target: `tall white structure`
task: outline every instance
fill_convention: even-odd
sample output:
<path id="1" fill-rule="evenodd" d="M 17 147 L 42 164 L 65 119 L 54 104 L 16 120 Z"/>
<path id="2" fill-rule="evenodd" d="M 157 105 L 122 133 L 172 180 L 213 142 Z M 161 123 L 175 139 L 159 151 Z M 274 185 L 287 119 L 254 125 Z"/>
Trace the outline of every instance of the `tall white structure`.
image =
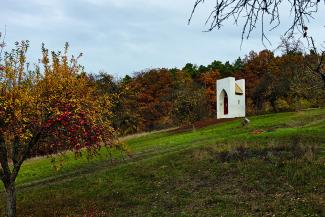
<path id="1" fill-rule="evenodd" d="M 245 80 L 243 79 L 239 80 L 235 80 L 235 78 L 233 77 L 229 77 L 219 80 L 217 80 L 216 89 L 217 115 L 217 119 L 226 118 L 245 117 L 246 114 L 245 109 Z"/>

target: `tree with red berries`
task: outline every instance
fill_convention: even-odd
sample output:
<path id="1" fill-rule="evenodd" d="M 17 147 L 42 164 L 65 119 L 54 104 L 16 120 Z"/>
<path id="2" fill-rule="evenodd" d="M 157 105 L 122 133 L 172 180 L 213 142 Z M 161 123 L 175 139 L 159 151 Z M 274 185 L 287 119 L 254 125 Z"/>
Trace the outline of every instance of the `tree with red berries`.
<path id="1" fill-rule="evenodd" d="M 25 160 L 39 153 L 49 154 L 73 150 L 78 157 L 83 149 L 90 156 L 95 154 L 103 145 L 112 148 L 117 146 L 114 137 L 114 132 L 110 120 L 111 113 L 110 109 L 112 102 L 108 95 L 99 94 L 93 83 L 83 71 L 77 61 L 78 57 L 68 57 L 68 43 L 63 52 L 49 52 L 43 44 L 41 66 L 36 65 L 34 70 L 30 70 L 29 65 L 26 61 L 26 55 L 29 45 L 28 41 L 16 42 L 16 48 L 10 52 L 5 52 L 0 62 L 0 177 L 5 186 L 6 198 L 6 217 L 16 217 L 16 198 L 15 181 L 21 167 Z"/>

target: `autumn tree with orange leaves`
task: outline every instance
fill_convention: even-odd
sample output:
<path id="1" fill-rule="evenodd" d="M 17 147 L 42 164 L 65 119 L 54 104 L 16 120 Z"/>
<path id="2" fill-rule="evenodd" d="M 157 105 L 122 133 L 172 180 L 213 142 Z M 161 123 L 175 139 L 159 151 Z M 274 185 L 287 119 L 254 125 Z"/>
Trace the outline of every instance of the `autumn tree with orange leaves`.
<path id="1" fill-rule="evenodd" d="M 145 71 L 138 73 L 135 77 L 129 84 L 129 88 L 135 93 L 137 105 L 136 111 L 140 116 L 145 130 L 153 130 L 158 129 L 162 126 L 170 125 L 171 121 L 169 115 L 172 105 L 172 76 L 170 72 L 166 69 L 150 69 L 152 70 Z"/>
<path id="2" fill-rule="evenodd" d="M 114 137 L 114 133 L 110 120 L 111 113 L 110 109 L 112 102 L 108 95 L 99 94 L 94 85 L 89 80 L 77 62 L 78 57 L 68 57 L 68 43 L 63 52 L 49 52 L 43 45 L 42 50 L 41 66 L 37 66 L 32 71 L 26 60 L 26 55 L 29 45 L 28 41 L 22 41 L 10 52 L 4 53 L 0 63 L 0 177 L 5 187 L 6 203 L 6 217 L 16 217 L 16 196 L 15 181 L 24 161 L 41 150 L 44 154 L 48 154 L 72 150 L 78 157 L 84 149 L 89 156 L 94 155 L 103 145 L 112 148 L 117 147 Z"/>
<path id="3" fill-rule="evenodd" d="M 200 74 L 199 80 L 203 85 L 205 92 L 206 97 L 208 105 L 208 108 L 209 114 L 215 114 L 216 112 L 216 80 L 220 78 L 220 74 L 219 71 L 215 70 L 216 71 L 211 71 Z"/>

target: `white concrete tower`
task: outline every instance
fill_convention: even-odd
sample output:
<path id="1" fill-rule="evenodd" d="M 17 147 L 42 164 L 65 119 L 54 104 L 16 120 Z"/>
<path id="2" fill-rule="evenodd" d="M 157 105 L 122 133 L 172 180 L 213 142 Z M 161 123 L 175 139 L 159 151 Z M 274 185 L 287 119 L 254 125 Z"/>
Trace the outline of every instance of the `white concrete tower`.
<path id="1" fill-rule="evenodd" d="M 234 77 L 229 77 L 219 80 L 217 80 L 216 89 L 216 98 L 217 106 L 216 104 L 217 114 L 217 119 L 226 118 L 245 117 L 246 113 L 245 109 L 245 81 L 244 79 L 238 80 L 236 81 Z"/>

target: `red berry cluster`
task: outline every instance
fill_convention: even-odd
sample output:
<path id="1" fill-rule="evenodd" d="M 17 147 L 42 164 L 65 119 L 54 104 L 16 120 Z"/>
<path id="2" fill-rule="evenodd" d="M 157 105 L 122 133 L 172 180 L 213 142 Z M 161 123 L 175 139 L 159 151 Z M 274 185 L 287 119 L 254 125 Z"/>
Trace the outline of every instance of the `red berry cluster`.
<path id="1" fill-rule="evenodd" d="M 58 115 L 52 115 L 47 121 L 45 125 L 50 139 L 51 137 L 50 143 L 53 144 L 50 149 L 61 150 L 59 151 L 71 149 L 78 153 L 83 148 L 87 148 L 88 151 L 95 153 L 98 148 L 100 148 L 102 140 L 102 136 L 104 133 L 104 128 L 97 124 L 92 122 L 84 111 L 63 111 Z"/>

